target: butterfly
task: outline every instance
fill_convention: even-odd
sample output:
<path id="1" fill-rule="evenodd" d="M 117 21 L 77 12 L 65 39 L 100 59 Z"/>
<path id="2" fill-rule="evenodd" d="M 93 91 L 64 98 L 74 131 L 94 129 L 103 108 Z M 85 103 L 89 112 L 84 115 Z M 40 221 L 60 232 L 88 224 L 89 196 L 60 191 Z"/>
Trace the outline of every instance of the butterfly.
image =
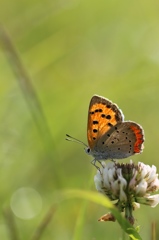
<path id="1" fill-rule="evenodd" d="M 88 113 L 87 136 L 88 142 L 88 146 L 82 142 L 74 138 L 67 134 L 67 140 L 72 140 L 84 144 L 86 147 L 85 151 L 90 155 L 92 155 L 94 158 L 91 163 L 98 168 L 95 161 L 97 161 L 101 164 L 101 160 L 106 160 L 108 159 L 113 160 L 126 158 L 132 155 L 141 153 L 144 147 L 143 145 L 144 141 L 144 131 L 142 127 L 138 124 L 132 121 L 124 121 L 124 116 L 122 112 L 117 105 L 112 102 L 106 98 L 102 97 L 103 96 L 94 95 L 91 99 L 89 106 Z"/>

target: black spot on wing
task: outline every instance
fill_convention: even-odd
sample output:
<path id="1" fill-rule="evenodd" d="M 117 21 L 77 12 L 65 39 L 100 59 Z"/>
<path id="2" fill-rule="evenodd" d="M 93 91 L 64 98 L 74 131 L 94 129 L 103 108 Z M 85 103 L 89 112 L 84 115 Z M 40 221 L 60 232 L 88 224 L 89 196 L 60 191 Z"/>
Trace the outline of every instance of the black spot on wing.
<path id="1" fill-rule="evenodd" d="M 94 113 L 94 111 L 90 112 L 91 115 L 95 114 Z"/>
<path id="2" fill-rule="evenodd" d="M 103 112 L 103 110 L 101 109 L 95 109 L 94 113 L 95 112 Z"/>
<path id="3" fill-rule="evenodd" d="M 108 115 L 107 114 L 106 119 L 111 119 L 111 117 L 112 116 Z"/>
<path id="4" fill-rule="evenodd" d="M 114 126 L 109 122 L 107 125 L 111 127 Z"/>
<path id="5" fill-rule="evenodd" d="M 93 132 L 96 133 L 99 131 L 97 129 L 93 129 Z"/>
<path id="6" fill-rule="evenodd" d="M 99 122 L 95 120 L 93 122 L 94 125 L 99 124 Z"/>

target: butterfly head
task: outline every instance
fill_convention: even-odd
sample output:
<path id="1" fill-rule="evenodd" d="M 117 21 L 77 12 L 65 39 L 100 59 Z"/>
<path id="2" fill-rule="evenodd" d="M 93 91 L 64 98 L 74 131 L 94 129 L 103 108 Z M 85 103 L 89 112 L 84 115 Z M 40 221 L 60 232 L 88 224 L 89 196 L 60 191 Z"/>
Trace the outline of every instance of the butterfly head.
<path id="1" fill-rule="evenodd" d="M 67 134 L 66 133 L 67 138 L 66 136 L 66 140 L 71 141 L 78 143 L 79 143 L 85 146 L 84 151 L 85 149 L 85 151 L 88 155 L 92 155 L 92 153 L 90 147 L 89 147 L 83 142 Z"/>
<path id="2" fill-rule="evenodd" d="M 85 149 L 85 151 L 88 155 L 92 155 L 92 153 L 90 147 L 87 146 Z"/>

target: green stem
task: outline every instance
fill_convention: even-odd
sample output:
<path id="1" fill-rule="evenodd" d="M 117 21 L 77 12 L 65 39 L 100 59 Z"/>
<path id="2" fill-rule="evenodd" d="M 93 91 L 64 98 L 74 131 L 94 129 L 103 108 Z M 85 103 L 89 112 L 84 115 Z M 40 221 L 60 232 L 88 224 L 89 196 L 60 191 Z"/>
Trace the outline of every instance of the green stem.
<path id="1" fill-rule="evenodd" d="M 8 229 L 9 235 L 11 240 L 17 240 L 19 239 L 17 230 L 14 217 L 12 213 L 10 208 L 5 209 L 3 211 L 3 215 L 6 221 L 6 222 Z"/>
<path id="2" fill-rule="evenodd" d="M 55 143 L 53 141 L 50 129 L 49 130 L 48 124 L 39 99 L 35 89 L 32 83 L 32 81 L 27 71 L 24 66 L 16 48 L 13 43 L 12 39 L 2 25 L 1 27 L 0 25 L 0 40 L 5 53 L 8 60 L 13 71 L 15 73 L 16 79 L 22 92 L 28 106 L 29 111 L 41 137 L 41 139 L 44 145 L 45 151 L 45 159 L 50 159 L 51 163 L 56 161 L 53 159 L 58 159 L 59 157 L 57 152 Z M 53 170 L 52 174 L 56 180 L 56 185 L 61 185 L 60 182 L 61 181 L 59 178 L 55 167 L 51 169 Z M 45 168 L 47 168 L 46 164 L 45 163 Z M 43 171 L 43 174 L 45 174 L 45 171 Z"/>
<path id="3" fill-rule="evenodd" d="M 26 102 L 28 106 L 33 119 L 38 129 L 42 136 L 42 138 L 46 144 L 48 147 L 48 143 L 52 145 L 53 144 L 52 139 L 48 125 L 40 102 L 34 87 L 32 83 L 32 81 L 27 71 L 24 66 L 16 48 L 14 45 L 12 40 L 7 32 L 2 25 L 1 27 L 0 25 L 0 38 L 2 45 L 3 48 L 5 52 L 11 67 L 16 77 L 16 79 L 18 83 L 25 98 Z"/>

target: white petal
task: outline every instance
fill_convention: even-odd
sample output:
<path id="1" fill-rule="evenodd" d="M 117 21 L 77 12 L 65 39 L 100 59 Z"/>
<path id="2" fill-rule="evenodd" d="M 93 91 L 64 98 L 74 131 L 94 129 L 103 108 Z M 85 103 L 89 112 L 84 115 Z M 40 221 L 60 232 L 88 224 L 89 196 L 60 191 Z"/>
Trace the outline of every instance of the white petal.
<path id="1" fill-rule="evenodd" d="M 140 204 L 136 202 L 133 202 L 133 206 L 135 210 L 140 208 Z"/>
<path id="2" fill-rule="evenodd" d="M 134 174 L 132 178 L 129 183 L 129 189 L 132 190 L 135 188 L 136 182 L 137 171 L 135 170 Z"/>
<path id="3" fill-rule="evenodd" d="M 120 185 L 120 196 L 119 197 L 120 201 L 126 202 L 127 201 L 127 197 L 123 189 L 122 185 Z"/>
<path id="4" fill-rule="evenodd" d="M 101 191 L 99 192 L 103 191 L 102 188 L 102 179 L 97 173 L 94 177 L 94 180 L 97 191 Z"/>
<path id="5" fill-rule="evenodd" d="M 154 207 L 159 203 L 159 194 L 154 195 L 145 197 L 136 197 L 136 202 L 147 205 L 151 205 L 149 206 Z"/>
<path id="6" fill-rule="evenodd" d="M 149 196 L 148 199 L 151 206 L 152 207 L 156 207 L 156 206 L 159 202 L 159 194 L 155 194 L 157 195 Z"/>
<path id="7" fill-rule="evenodd" d="M 109 179 L 108 170 L 106 167 L 103 171 L 103 184 L 105 187 L 110 189 L 110 183 Z"/>
<path id="8" fill-rule="evenodd" d="M 119 192 L 120 190 L 119 185 L 119 181 L 117 178 L 117 180 L 111 183 L 112 194 L 117 197 L 119 197 Z"/>
<path id="9" fill-rule="evenodd" d="M 138 196 L 144 196 L 146 192 L 147 186 L 148 185 L 146 181 L 143 179 L 143 181 L 142 179 L 138 185 L 137 187 L 136 185 L 136 190 L 135 191 Z"/>

